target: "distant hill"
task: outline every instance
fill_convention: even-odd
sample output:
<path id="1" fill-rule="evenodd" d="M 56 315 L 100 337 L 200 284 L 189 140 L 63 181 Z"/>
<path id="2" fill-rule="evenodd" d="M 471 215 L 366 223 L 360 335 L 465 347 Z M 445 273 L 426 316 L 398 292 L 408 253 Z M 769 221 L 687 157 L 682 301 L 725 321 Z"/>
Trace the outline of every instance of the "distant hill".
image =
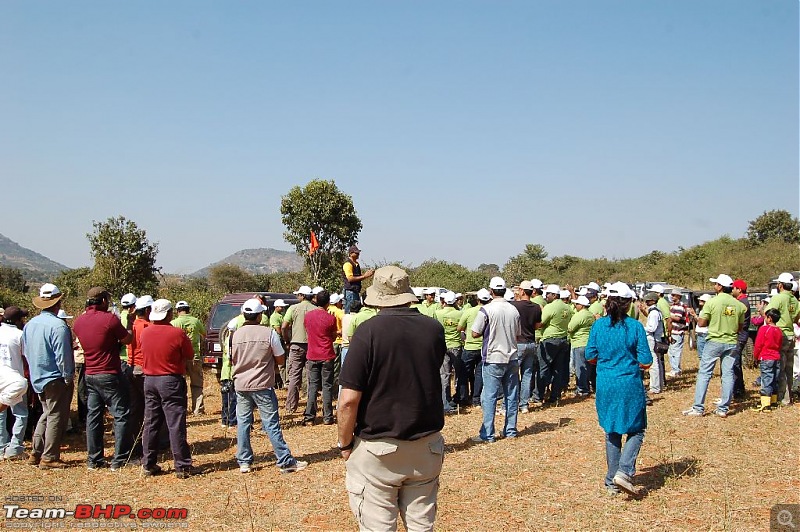
<path id="1" fill-rule="evenodd" d="M 244 270 L 253 274 L 260 273 L 293 272 L 302 270 L 304 266 L 304 259 L 294 252 L 278 250 L 270 248 L 258 248 L 241 250 L 192 274 L 193 277 L 206 277 L 211 267 L 221 264 L 231 264 L 239 266 Z"/>
<path id="2" fill-rule="evenodd" d="M 16 268 L 22 270 L 28 280 L 40 281 L 47 280 L 58 273 L 69 268 L 46 257 L 36 252 L 26 248 L 0 234 L 0 264 L 4 266 Z"/>

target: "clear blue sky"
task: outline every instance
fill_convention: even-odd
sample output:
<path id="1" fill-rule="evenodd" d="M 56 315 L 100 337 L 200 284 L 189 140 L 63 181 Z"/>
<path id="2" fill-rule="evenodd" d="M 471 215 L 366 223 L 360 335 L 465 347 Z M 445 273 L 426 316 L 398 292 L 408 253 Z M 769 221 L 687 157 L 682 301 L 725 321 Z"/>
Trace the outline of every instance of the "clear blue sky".
<path id="1" fill-rule="evenodd" d="M 414 265 L 433 257 L 466 264 L 503 263 L 530 243 L 542 243 L 551 255 L 627 257 L 690 246 L 727 234 L 738 238 L 761 211 L 778 208 L 798 213 L 798 1 L 736 1 L 642 0 L 369 2 L 190 1 L 160 2 L 57 1 L 0 3 L 0 166 L 3 206 L 2 234 L 71 267 L 91 264 L 86 237 L 94 221 L 121 214 L 137 222 L 160 247 L 158 262 L 168 272 L 188 273 L 246 247 L 291 248 L 283 239 L 279 208 L 281 194 L 314 178 L 332 179 L 352 197 L 364 225 L 360 238 L 364 261 L 400 260 Z"/>

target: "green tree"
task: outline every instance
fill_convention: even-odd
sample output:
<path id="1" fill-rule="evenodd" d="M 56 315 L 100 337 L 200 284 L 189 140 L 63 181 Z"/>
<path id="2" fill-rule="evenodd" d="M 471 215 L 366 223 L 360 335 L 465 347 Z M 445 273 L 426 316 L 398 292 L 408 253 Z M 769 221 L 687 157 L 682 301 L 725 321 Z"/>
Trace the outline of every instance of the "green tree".
<path id="1" fill-rule="evenodd" d="M 234 264 L 219 264 L 210 268 L 208 278 L 208 282 L 211 287 L 224 293 L 231 293 L 249 291 L 257 291 L 259 287 L 254 275 L 246 271 L 239 266 Z"/>
<path id="2" fill-rule="evenodd" d="M 107 289 L 116 296 L 127 292 L 140 293 L 155 293 L 158 283 L 155 265 L 158 248 L 157 243 L 150 243 L 144 230 L 139 228 L 136 223 L 121 216 L 113 218 L 109 218 L 103 222 L 93 221 L 94 232 L 86 234 L 90 245 L 91 254 L 94 259 L 93 280 Z"/>
<path id="3" fill-rule="evenodd" d="M 774 240 L 796 244 L 800 244 L 800 221 L 797 217 L 793 217 L 787 210 L 771 210 L 763 213 L 754 220 L 750 221 L 746 235 L 751 244 L 762 244 L 769 240 Z"/>
<path id="4" fill-rule="evenodd" d="M 21 293 L 26 293 L 28 290 L 28 286 L 25 280 L 23 273 L 20 269 L 6 266 L 0 265 L 0 287 L 13 291 Z"/>
<path id="5" fill-rule="evenodd" d="M 502 275 L 508 284 L 512 284 L 533 277 L 537 277 L 541 279 L 553 279 L 553 271 L 550 264 L 546 259 L 548 254 L 543 246 L 539 244 L 527 244 L 523 252 L 509 259 L 503 268 Z"/>
<path id="6" fill-rule="evenodd" d="M 362 227 L 362 223 L 355 210 L 351 196 L 340 191 L 333 180 L 312 180 L 305 187 L 295 186 L 281 198 L 281 208 L 282 222 L 286 228 L 284 235 L 285 240 L 294 246 L 298 254 L 303 256 L 310 271 L 313 284 L 321 284 L 330 289 L 341 285 L 339 270 L 346 257 L 347 248 L 356 243 Z M 310 235 L 313 230 L 319 243 L 319 248 L 310 255 Z"/>
<path id="7" fill-rule="evenodd" d="M 474 291 L 487 286 L 489 278 L 486 274 L 480 271 L 473 271 L 459 264 L 432 259 L 423 263 L 409 272 L 410 283 L 414 286 L 435 286 L 449 289 L 458 292 Z"/>

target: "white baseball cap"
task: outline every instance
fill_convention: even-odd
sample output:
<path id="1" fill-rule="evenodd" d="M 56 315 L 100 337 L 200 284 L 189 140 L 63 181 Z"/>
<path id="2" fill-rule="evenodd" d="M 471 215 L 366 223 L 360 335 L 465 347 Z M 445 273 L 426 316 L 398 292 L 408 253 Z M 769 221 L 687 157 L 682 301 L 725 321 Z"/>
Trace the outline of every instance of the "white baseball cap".
<path id="1" fill-rule="evenodd" d="M 543 293 L 545 294 L 550 293 L 558 295 L 560 294 L 560 289 L 559 285 L 554 284 L 550 284 L 545 287 Z"/>
<path id="2" fill-rule="evenodd" d="M 592 289 L 599 292 L 600 290 L 600 286 L 595 282 L 589 282 L 586 286 L 586 288 L 591 289 Z"/>
<path id="3" fill-rule="evenodd" d="M 789 283 L 794 282 L 794 278 L 792 274 L 787 272 L 784 272 L 779 275 L 777 280 L 781 283 Z"/>
<path id="4" fill-rule="evenodd" d="M 506 288 L 505 280 L 500 277 L 496 276 L 491 278 L 489 285 L 490 289 L 497 290 L 502 290 Z"/>
<path id="5" fill-rule="evenodd" d="M 237 318 L 233 318 L 228 322 L 227 327 L 229 331 L 235 331 L 237 328 Z"/>
<path id="6" fill-rule="evenodd" d="M 151 306 L 151 310 L 149 316 L 150 321 L 159 321 L 165 319 L 167 315 L 172 308 L 172 305 L 170 301 L 166 299 L 158 299 L 153 302 Z"/>
<path id="7" fill-rule="evenodd" d="M 590 304 L 588 298 L 583 295 L 582 295 L 577 298 L 578 299 L 571 300 L 572 303 L 577 304 L 588 307 Z"/>
<path id="8" fill-rule="evenodd" d="M 135 304 L 137 300 L 136 296 L 132 293 L 128 293 L 124 295 L 123 295 L 120 301 L 121 305 L 125 307 L 130 306 Z"/>
<path id="9" fill-rule="evenodd" d="M 70 315 L 69 315 L 62 309 L 61 308 L 58 312 L 57 317 L 63 319 L 71 319 L 74 317 Z"/>
<path id="10" fill-rule="evenodd" d="M 266 308 L 259 299 L 255 298 L 251 298 L 244 302 L 241 308 L 242 313 L 249 314 L 254 314 L 264 312 Z"/>
<path id="11" fill-rule="evenodd" d="M 705 293 L 707 294 L 702 294 L 698 299 L 698 300 L 706 302 L 710 300 L 713 296 L 711 294 Z"/>
<path id="12" fill-rule="evenodd" d="M 491 293 L 486 289 L 482 288 L 477 291 L 477 296 L 478 300 L 483 301 L 488 301 L 492 299 Z"/>
<path id="13" fill-rule="evenodd" d="M 610 297 L 630 298 L 634 298 L 635 294 L 627 284 L 622 282 L 616 282 L 611 284 L 605 292 L 606 295 Z"/>
<path id="14" fill-rule="evenodd" d="M 188 302 L 183 300 L 176 302 L 175 308 L 176 310 L 186 308 L 190 308 L 190 306 Z"/>
<path id="15" fill-rule="evenodd" d="M 312 295 L 316 295 L 321 292 L 324 291 L 324 288 L 320 286 L 317 286 L 312 289 Z"/>
<path id="16" fill-rule="evenodd" d="M 280 307 L 282 308 L 287 306 L 284 300 L 282 299 L 278 299 L 273 303 L 274 307 Z"/>
<path id="17" fill-rule="evenodd" d="M 729 275 L 725 274 L 721 274 L 714 278 L 709 278 L 710 282 L 717 283 L 724 287 L 731 287 L 733 284 L 733 279 Z"/>
<path id="18" fill-rule="evenodd" d="M 662 286 L 664 285 L 656 284 L 651 287 L 650 287 L 649 291 L 654 292 L 660 294 L 664 294 L 665 290 L 666 289 Z"/>
<path id="19" fill-rule="evenodd" d="M 331 293 L 329 304 L 334 305 L 341 301 L 342 297 L 340 294 L 336 293 L 332 294 Z"/>
<path id="20" fill-rule="evenodd" d="M 452 291 L 448 291 L 443 293 L 444 300 L 446 304 L 450 305 L 456 302 L 456 294 Z"/>
<path id="21" fill-rule="evenodd" d="M 506 288 L 506 290 L 504 294 L 504 299 L 508 301 L 514 301 L 515 298 L 514 293 L 511 289 Z"/>
<path id="22" fill-rule="evenodd" d="M 535 278 L 531 280 L 531 284 L 533 288 L 538 290 L 542 289 L 544 283 L 540 280 Z"/>
<path id="23" fill-rule="evenodd" d="M 422 290 L 423 295 L 429 295 L 436 294 L 436 289 L 432 287 L 427 287 Z"/>
<path id="24" fill-rule="evenodd" d="M 571 297 L 571 292 L 568 290 L 560 290 L 559 293 L 559 298 L 562 299 L 566 298 Z"/>
<path id="25" fill-rule="evenodd" d="M 312 289 L 308 286 L 307 285 L 303 285 L 296 291 L 292 293 L 296 295 L 301 295 L 308 296 L 313 295 Z"/>
<path id="26" fill-rule="evenodd" d="M 154 303 L 152 296 L 148 295 L 143 295 L 136 300 L 135 307 L 136 310 L 140 310 L 148 307 L 152 307 Z"/>

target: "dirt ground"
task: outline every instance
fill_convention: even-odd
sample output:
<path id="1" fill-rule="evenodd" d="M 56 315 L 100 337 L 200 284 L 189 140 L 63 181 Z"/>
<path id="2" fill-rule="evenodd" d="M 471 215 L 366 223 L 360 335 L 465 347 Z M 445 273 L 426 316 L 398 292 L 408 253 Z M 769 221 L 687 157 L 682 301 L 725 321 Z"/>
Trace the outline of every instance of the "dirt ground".
<path id="1" fill-rule="evenodd" d="M 438 502 L 437 529 L 451 531 L 496 530 L 502 527 L 525 530 L 573 530 L 577 529 L 648 530 L 700 529 L 769 530 L 770 506 L 781 503 L 800 504 L 800 406 L 790 406 L 766 414 L 749 410 L 759 393 L 751 384 L 758 372 L 746 371 L 749 399 L 734 406 L 734 414 L 725 419 L 714 416 L 687 419 L 680 412 L 692 404 L 696 366 L 696 353 L 687 351 L 684 376 L 668 381 L 668 387 L 648 410 L 649 425 L 638 465 L 636 482 L 647 487 L 648 495 L 640 501 L 608 496 L 602 486 L 605 472 L 604 437 L 591 399 L 519 415 L 520 437 L 485 446 L 468 441 L 478 431 L 482 412 L 476 407 L 447 417 L 444 431 L 447 447 Z M 299 426 L 299 418 L 282 420 L 285 437 L 294 455 L 311 463 L 307 471 L 280 475 L 267 438 L 254 430 L 255 470 L 246 476 L 239 473 L 235 460 L 236 430 L 219 425 L 220 397 L 211 373 L 206 374 L 208 415 L 189 418 L 188 434 L 195 463 L 205 471 L 202 475 L 179 481 L 172 473 L 145 479 L 132 465 L 119 472 L 87 470 L 84 436 L 67 436 L 63 458 L 73 466 L 64 470 L 44 471 L 21 462 L 0 462 L 0 481 L 5 503 L 25 508 L 62 506 L 69 510 L 80 504 L 128 504 L 136 508 L 188 508 L 187 520 L 159 521 L 131 519 L 105 520 L 0 520 L 0 527 L 185 528 L 196 530 L 356 530 L 344 486 L 344 464 L 336 449 L 336 426 Z M 719 394 L 719 377 L 710 386 L 707 405 Z M 168 452 L 159 462 L 169 473 L 173 467 Z M 111 452 L 112 437 L 107 433 L 107 454 Z M 32 496 L 44 497 L 40 502 L 28 500 Z"/>

